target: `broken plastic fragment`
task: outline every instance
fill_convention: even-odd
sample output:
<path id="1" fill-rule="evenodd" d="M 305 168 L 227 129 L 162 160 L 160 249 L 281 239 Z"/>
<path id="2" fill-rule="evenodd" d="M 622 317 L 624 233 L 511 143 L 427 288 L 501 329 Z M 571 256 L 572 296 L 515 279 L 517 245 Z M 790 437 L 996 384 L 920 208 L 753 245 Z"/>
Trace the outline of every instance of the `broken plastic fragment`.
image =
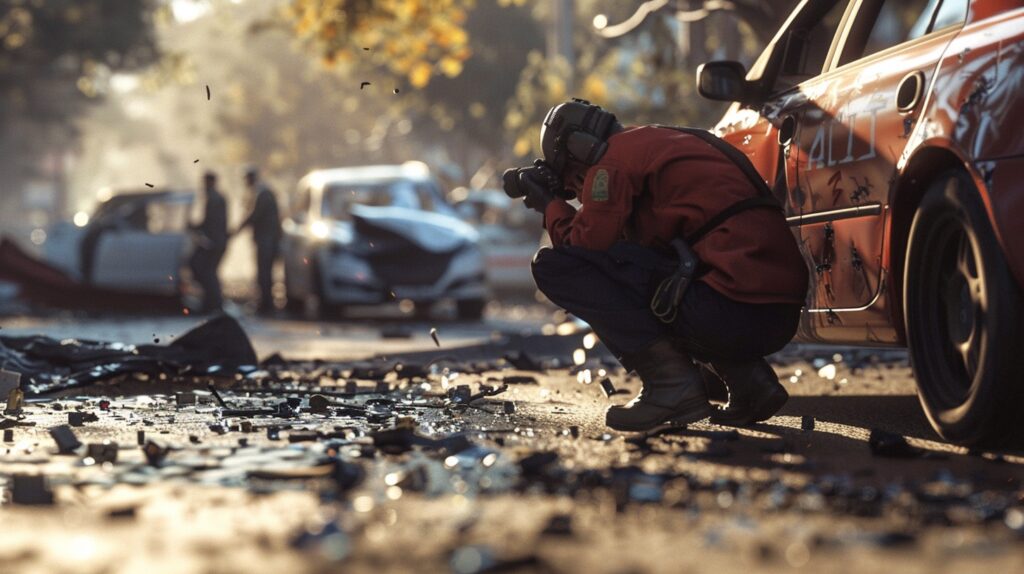
<path id="1" fill-rule="evenodd" d="M 59 453 L 64 454 L 71 453 L 82 445 L 71 428 L 65 424 L 49 429 L 49 433 L 57 445 Z"/>
<path id="2" fill-rule="evenodd" d="M 34 475 L 16 474 L 11 479 L 11 500 L 14 504 L 33 505 L 49 505 L 54 503 L 53 494 L 48 485 L 46 479 L 43 475 Z"/>

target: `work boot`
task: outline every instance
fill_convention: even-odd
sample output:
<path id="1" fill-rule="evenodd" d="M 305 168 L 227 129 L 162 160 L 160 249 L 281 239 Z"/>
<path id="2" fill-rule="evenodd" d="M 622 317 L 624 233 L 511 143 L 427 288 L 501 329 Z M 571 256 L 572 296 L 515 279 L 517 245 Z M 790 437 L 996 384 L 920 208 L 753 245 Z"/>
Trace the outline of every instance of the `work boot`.
<path id="1" fill-rule="evenodd" d="M 729 403 L 723 408 L 719 408 L 711 418 L 714 423 L 731 426 L 745 426 L 768 419 L 777 413 L 788 400 L 788 393 L 780 383 L 776 374 L 764 358 L 751 361 L 735 362 L 716 361 L 710 364 L 716 374 L 725 382 L 729 392 Z"/>
<path id="2" fill-rule="evenodd" d="M 626 405 L 609 407 L 606 416 L 606 425 L 619 431 L 647 431 L 665 425 L 684 425 L 706 418 L 712 414 L 713 410 L 708 402 L 703 382 L 698 368 L 688 356 L 675 349 L 668 339 L 660 339 L 644 350 L 625 357 L 623 362 L 638 374 L 642 381 L 642 391 Z"/>

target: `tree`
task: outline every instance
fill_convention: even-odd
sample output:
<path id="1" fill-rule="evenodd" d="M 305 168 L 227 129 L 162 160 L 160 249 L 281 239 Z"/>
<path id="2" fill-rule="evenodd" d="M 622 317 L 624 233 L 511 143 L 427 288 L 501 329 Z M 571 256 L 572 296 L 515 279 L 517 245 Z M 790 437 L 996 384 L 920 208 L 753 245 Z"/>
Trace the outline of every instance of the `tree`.
<path id="1" fill-rule="evenodd" d="M 25 180 L 43 177 L 55 180 L 59 210 L 61 193 L 60 166 L 62 156 L 73 144 L 76 133 L 72 123 L 88 103 L 103 95 L 103 80 L 118 70 L 138 68 L 152 63 L 158 55 L 153 36 L 154 0 L 127 0 L 116 2 L 100 0 L 0 0 L 0 125 L 5 126 L 0 136 L 0 178 L 8 190 L 19 190 Z M 0 212 L 19 215 L 20 197 L 9 192 L 0 196 Z M 48 156 L 50 161 L 40 166 L 39 158 Z"/>

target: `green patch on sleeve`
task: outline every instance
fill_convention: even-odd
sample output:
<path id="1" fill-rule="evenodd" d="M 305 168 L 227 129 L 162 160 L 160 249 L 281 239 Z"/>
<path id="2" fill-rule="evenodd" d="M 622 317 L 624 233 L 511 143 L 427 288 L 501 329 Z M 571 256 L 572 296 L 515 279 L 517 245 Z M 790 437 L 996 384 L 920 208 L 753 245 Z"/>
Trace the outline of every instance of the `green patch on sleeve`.
<path id="1" fill-rule="evenodd" d="M 606 202 L 609 198 L 609 175 L 607 170 L 603 169 L 599 169 L 595 174 L 592 183 L 590 194 L 590 199 L 594 202 Z"/>

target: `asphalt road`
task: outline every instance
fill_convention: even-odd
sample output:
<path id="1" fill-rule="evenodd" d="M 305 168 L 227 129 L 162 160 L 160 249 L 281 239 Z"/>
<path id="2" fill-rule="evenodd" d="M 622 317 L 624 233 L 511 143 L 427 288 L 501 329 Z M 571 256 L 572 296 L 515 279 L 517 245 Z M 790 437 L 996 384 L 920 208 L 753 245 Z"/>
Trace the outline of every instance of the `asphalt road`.
<path id="1" fill-rule="evenodd" d="M 1024 459 L 1015 453 L 970 452 L 941 442 L 920 410 L 905 355 L 896 351 L 792 347 L 771 359 L 792 397 L 778 417 L 738 433 L 704 422 L 673 433 L 649 437 L 609 432 L 601 423 L 608 404 L 625 402 L 639 388 L 636 379 L 609 366 L 607 376 L 622 393 L 608 398 L 598 383 L 600 366 L 591 366 L 591 382 L 563 367 L 537 372 L 487 370 L 479 373 L 431 372 L 414 391 L 432 393 L 463 383 L 473 387 L 514 374 L 535 377 L 540 384 L 519 384 L 467 411 L 425 410 L 417 416 L 418 432 L 436 436 L 466 432 L 478 446 L 456 457 L 420 452 L 352 459 L 367 472 L 363 483 L 341 496 L 327 495 L 315 480 L 254 483 L 251 474 L 231 474 L 254 465 L 269 472 L 316 453 L 322 442 L 292 442 L 291 434 L 310 427 L 328 434 L 353 423 L 343 417 L 303 419 L 276 442 L 257 432 L 211 432 L 209 423 L 218 420 L 212 407 L 174 405 L 174 384 L 126 383 L 70 392 L 58 400 L 29 405 L 26 417 L 37 426 L 16 429 L 15 442 L 0 446 L 0 474 L 41 473 L 51 477 L 57 506 L 0 505 L 0 572 L 38 572 L 479 571 L 624 572 L 1014 572 L 1024 571 Z M 549 310 L 527 306 L 494 309 L 484 323 L 368 317 L 342 323 L 244 318 L 242 322 L 262 358 L 279 352 L 287 359 L 351 360 L 380 354 L 397 356 L 499 342 L 504 335 L 554 331 Z M 171 340 L 196 324 L 196 318 L 89 318 L 56 316 L 0 320 L 4 334 L 42 334 L 138 343 Z M 122 454 L 114 468 L 84 467 L 80 458 L 56 455 L 46 429 L 67 421 L 66 410 L 95 411 L 98 398 L 114 400 L 117 422 L 103 417 L 76 430 L 84 443 L 109 439 L 122 445 Z M 137 427 L 177 448 L 167 466 L 149 468 L 134 441 Z M 868 445 L 872 429 L 905 435 L 916 456 L 895 458 L 877 456 Z M 586 346 L 581 332 L 564 339 L 536 340 L 536 349 Z M 528 456 L 553 452 L 553 461 L 531 466 Z M 505 400 L 517 405 L 513 414 L 501 414 Z M 252 400 L 223 391 L 230 402 Z"/>

